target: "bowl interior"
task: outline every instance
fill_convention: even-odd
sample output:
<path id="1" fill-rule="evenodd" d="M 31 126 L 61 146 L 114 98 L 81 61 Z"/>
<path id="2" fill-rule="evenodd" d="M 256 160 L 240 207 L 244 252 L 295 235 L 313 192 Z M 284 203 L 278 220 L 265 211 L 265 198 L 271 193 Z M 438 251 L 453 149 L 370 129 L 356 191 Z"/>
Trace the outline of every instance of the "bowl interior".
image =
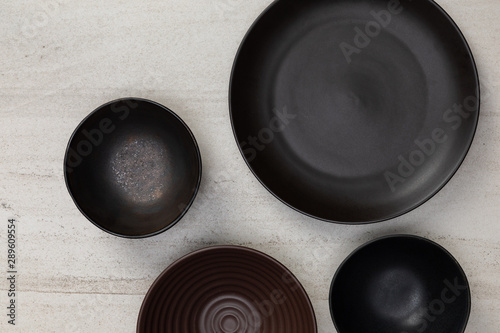
<path id="1" fill-rule="evenodd" d="M 440 246 L 428 240 L 410 236 L 398 236 L 380 239 L 366 245 L 357 250 L 341 265 L 332 283 L 330 294 L 330 305 L 332 317 L 339 333 L 389 332 L 402 333 L 400 332 L 453 333 L 464 332 L 470 310 L 470 296 L 468 283 L 465 274 L 454 258 Z"/>
<path id="2" fill-rule="evenodd" d="M 121 236 L 138 237 L 154 234 L 163 231 L 180 219 L 192 202 L 199 186 L 201 171 L 201 161 L 197 145 L 189 129 L 173 112 L 156 103 L 139 99 L 123 99 L 103 105 L 86 118 L 75 131 L 70 141 L 65 159 L 65 175 L 69 191 L 78 207 L 94 224 L 107 231 Z"/>
<path id="3" fill-rule="evenodd" d="M 282 265 L 271 257 L 252 249 L 234 246 L 218 246 L 200 250 L 186 256 L 167 268 L 153 284 L 145 298 L 138 318 L 137 333 L 160 332 L 240 333 L 317 333 L 317 327 L 313 309 L 305 291 L 297 279 Z"/>

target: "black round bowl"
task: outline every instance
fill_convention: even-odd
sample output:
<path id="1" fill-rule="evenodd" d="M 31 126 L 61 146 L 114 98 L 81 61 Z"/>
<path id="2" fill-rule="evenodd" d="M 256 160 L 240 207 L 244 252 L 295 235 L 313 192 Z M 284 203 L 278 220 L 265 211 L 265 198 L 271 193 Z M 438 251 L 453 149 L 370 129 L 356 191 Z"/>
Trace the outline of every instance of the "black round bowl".
<path id="1" fill-rule="evenodd" d="M 230 114 L 235 138 L 245 161 L 258 180 L 278 199 L 301 213 L 324 221 L 351 224 L 379 222 L 397 217 L 414 209 L 430 199 L 450 180 L 464 160 L 475 134 L 480 108 L 479 79 L 472 53 L 461 31 L 450 17 L 435 1 L 343 0 L 277 0 L 259 17 L 243 40 L 235 60 L 231 77 L 229 98 Z"/>
<path id="2" fill-rule="evenodd" d="M 139 238 L 151 236 L 165 231 L 182 218 L 194 200 L 200 184 L 201 176 L 201 158 L 195 138 L 187 126 L 177 115 L 167 108 L 154 102 L 142 99 L 128 98 L 110 102 L 100 107 L 90 114 L 77 128 L 70 139 L 65 156 L 64 171 L 67 187 L 75 203 L 80 210 L 90 221 L 103 230 L 115 235 L 130 238 Z"/>
<path id="3" fill-rule="evenodd" d="M 439 245 L 429 240 L 420 237 L 405 235 L 399 235 L 381 238 L 364 245 L 353 252 L 340 266 L 332 282 L 330 293 L 330 306 L 332 318 L 339 333 L 371 333 L 376 332 L 393 333 L 411 333 L 415 332 L 438 333 L 460 333 L 464 332 L 470 314 L 471 300 L 469 285 L 464 272 L 452 255 Z"/>

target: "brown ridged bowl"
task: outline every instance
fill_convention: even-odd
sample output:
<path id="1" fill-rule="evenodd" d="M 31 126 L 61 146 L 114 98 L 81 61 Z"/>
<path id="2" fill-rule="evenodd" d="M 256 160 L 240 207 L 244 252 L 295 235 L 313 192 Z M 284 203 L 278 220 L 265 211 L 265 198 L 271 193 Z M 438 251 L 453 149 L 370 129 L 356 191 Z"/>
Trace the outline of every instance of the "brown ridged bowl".
<path id="1" fill-rule="evenodd" d="M 267 255 L 249 248 L 234 246 L 217 246 L 196 251 L 180 259 L 165 270 L 152 285 L 143 302 L 139 315 L 137 327 L 137 333 L 170 332 L 168 333 L 317 333 L 317 326 L 313 308 L 307 295 L 300 283 L 285 266 Z"/>

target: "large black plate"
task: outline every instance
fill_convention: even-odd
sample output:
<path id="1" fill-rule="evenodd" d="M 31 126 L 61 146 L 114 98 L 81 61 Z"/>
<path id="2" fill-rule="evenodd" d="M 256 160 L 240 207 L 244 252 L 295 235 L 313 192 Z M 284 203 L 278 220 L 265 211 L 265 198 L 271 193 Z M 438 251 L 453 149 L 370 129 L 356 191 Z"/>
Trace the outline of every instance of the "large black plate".
<path id="1" fill-rule="evenodd" d="M 323 220 L 350 223 L 376 222 L 396 217 L 417 207 L 435 194 L 449 181 L 464 159 L 473 139 L 479 114 L 479 81 L 473 57 L 467 43 L 459 29 L 449 16 L 434 1 L 340 0 L 280 0 L 274 2 L 258 19 L 244 39 L 235 61 L 230 86 L 230 112 L 235 136 L 245 160 L 255 175 L 268 190 L 285 203 L 303 213 Z"/>

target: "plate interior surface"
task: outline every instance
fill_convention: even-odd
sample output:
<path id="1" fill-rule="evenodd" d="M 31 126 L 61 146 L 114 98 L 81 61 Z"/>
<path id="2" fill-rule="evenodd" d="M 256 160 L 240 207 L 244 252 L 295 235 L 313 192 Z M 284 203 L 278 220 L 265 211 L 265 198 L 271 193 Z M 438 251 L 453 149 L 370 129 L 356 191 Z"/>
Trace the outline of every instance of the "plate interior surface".
<path id="1" fill-rule="evenodd" d="M 350 223 L 360 223 L 381 221 L 403 214 L 420 205 L 441 189 L 457 170 L 464 159 L 473 139 L 479 113 L 479 82 L 473 57 L 465 39 L 453 20 L 434 1 L 336 0 L 281 0 L 275 2 L 260 16 L 243 41 L 234 64 L 230 89 L 230 112 L 236 140 L 247 163 L 255 175 L 268 190 L 285 203 L 303 213 L 323 220 Z"/>

